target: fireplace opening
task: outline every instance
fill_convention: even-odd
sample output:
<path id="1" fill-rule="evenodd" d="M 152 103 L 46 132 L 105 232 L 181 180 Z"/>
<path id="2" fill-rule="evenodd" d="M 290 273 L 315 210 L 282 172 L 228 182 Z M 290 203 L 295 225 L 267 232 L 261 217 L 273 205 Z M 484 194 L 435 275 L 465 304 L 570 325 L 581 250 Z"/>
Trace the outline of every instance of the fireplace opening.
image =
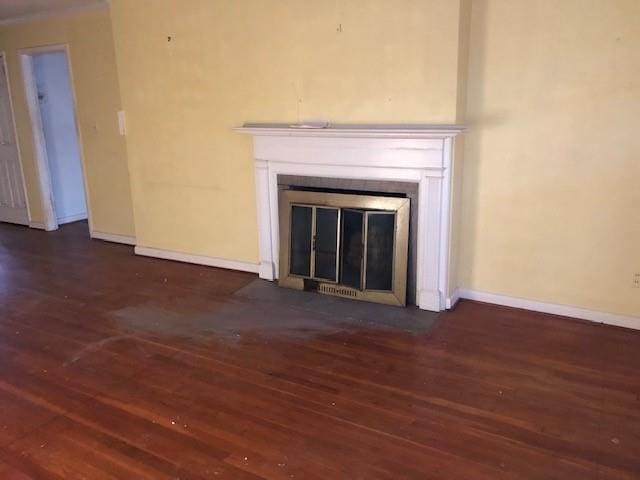
<path id="1" fill-rule="evenodd" d="M 334 188 L 320 187 L 297 185 L 288 185 L 286 189 L 297 191 L 317 192 L 324 193 L 333 193 L 357 195 L 391 197 L 402 198 L 407 198 L 406 193 L 401 192 L 385 191 L 365 190 L 349 188 Z M 312 179 L 314 177 L 306 177 Z M 293 178 L 299 178 L 298 176 Z"/>
<path id="2" fill-rule="evenodd" d="M 316 189 L 291 189 L 280 191 L 280 230 L 281 246 L 279 283 L 283 286 L 314 291 L 321 293 L 397 305 L 406 305 L 408 239 L 410 200 L 396 195 L 387 196 L 329 192 Z"/>

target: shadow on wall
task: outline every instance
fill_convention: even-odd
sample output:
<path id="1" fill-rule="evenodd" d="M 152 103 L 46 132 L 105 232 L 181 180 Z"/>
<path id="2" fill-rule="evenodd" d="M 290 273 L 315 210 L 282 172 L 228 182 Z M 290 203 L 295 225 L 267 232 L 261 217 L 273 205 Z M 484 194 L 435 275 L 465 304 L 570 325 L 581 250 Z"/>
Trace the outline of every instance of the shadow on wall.
<path id="1" fill-rule="evenodd" d="M 479 151 L 479 145 L 482 140 L 481 129 L 492 123 L 497 124 L 502 123 L 497 115 L 494 119 L 480 117 L 476 115 L 481 109 L 486 77 L 485 49 L 488 32 L 487 23 L 488 0 L 477 0 L 472 3 L 469 44 L 473 43 L 473 53 L 470 48 L 468 61 L 466 103 L 466 129 L 464 143 L 464 163 L 462 187 L 462 216 L 460 256 L 458 260 L 458 282 L 460 287 L 468 287 L 472 285 L 473 269 L 475 262 L 478 222 L 477 216 L 479 197 L 478 184 L 480 180 L 479 175 L 480 169 L 479 158 L 471 153 Z M 476 72 L 472 77 L 471 72 Z"/>
<path id="2" fill-rule="evenodd" d="M 478 213 L 478 206 L 480 202 L 479 189 L 482 168 L 481 157 L 476 153 L 482 151 L 483 130 L 507 124 L 509 120 L 508 111 L 488 111 L 484 106 L 484 96 L 486 81 L 486 46 L 489 33 L 488 24 L 490 0 L 474 0 L 472 4 L 470 41 L 473 45 L 473 51 L 469 51 L 469 58 L 465 116 L 464 161 L 462 189 L 462 216 L 460 256 L 457 273 L 460 287 L 466 288 L 471 286 L 476 262 L 476 249 L 479 228 Z"/>

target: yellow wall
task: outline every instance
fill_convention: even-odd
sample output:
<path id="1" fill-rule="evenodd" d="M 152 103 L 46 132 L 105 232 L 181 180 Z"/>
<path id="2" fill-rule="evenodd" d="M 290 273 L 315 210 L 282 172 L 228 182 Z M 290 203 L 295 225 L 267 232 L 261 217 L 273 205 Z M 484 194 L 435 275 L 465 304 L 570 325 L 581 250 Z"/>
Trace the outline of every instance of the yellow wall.
<path id="1" fill-rule="evenodd" d="M 31 127 L 25 99 L 24 87 L 17 49 L 56 44 L 69 44 L 72 75 L 77 103 L 77 113 L 88 185 L 88 204 L 94 230 L 98 232 L 134 236 L 134 227 L 125 139 L 119 135 L 116 112 L 121 108 L 110 17 L 108 10 L 104 10 L 0 27 L 0 49 L 6 53 L 20 149 L 32 222 L 44 222 L 35 161 Z"/>
<path id="2" fill-rule="evenodd" d="M 113 0 L 112 15 L 122 98 L 128 121 L 128 145 L 138 245 L 249 262 L 258 261 L 257 234 L 251 140 L 230 130 L 246 121 L 293 121 L 322 117 L 334 122 L 453 122 L 456 118 L 459 2 L 451 0 L 364 0 L 358 1 L 242 0 L 189 0 Z"/>
<path id="3" fill-rule="evenodd" d="M 640 118 L 640 3 L 636 0 L 557 0 L 553 1 L 473 0 L 468 87 L 468 132 L 466 136 L 462 233 L 463 248 L 458 278 L 465 288 L 621 314 L 640 315 L 640 290 L 632 288 L 632 274 L 640 271 L 640 136 L 637 123 Z"/>
<path id="4" fill-rule="evenodd" d="M 335 0 L 319 2 L 292 0 L 191 0 L 188 4 L 174 0 L 112 0 L 112 16 L 123 105 L 127 113 L 129 132 L 127 140 L 139 245 L 256 263 L 257 242 L 251 140 L 230 130 L 246 121 L 291 121 L 320 117 L 336 122 L 452 122 L 465 120 L 469 127 L 463 142 L 456 141 L 457 166 L 455 184 L 461 199 L 454 211 L 451 286 L 629 315 L 640 315 L 640 291 L 632 288 L 632 274 L 640 271 L 639 248 L 640 163 L 635 155 L 640 146 L 634 123 L 640 118 L 640 57 L 635 50 L 640 41 L 640 4 L 635 0 L 402 0 Z"/>
<path id="5" fill-rule="evenodd" d="M 461 134 L 454 139 L 453 166 L 451 174 L 452 183 L 451 192 L 451 213 L 450 236 L 449 268 L 448 291 L 443 294 L 449 299 L 460 286 L 459 269 L 459 263 L 463 241 L 462 234 L 462 186 L 464 167 L 464 145 L 465 135 Z M 466 111 L 466 98 L 468 86 L 468 69 L 471 13 L 472 0 L 460 0 L 460 6 L 458 36 L 458 75 L 456 113 L 456 124 L 463 125 L 467 124 Z"/>

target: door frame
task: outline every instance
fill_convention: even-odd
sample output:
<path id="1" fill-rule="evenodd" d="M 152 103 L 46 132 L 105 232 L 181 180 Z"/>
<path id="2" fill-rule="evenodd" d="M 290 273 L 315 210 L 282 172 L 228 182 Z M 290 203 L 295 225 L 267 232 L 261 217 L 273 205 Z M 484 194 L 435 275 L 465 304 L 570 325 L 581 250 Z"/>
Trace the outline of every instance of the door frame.
<path id="1" fill-rule="evenodd" d="M 15 116 L 15 111 L 13 103 L 12 90 L 8 67 L 6 59 L 6 53 L 4 50 L 0 50 L 0 54 L 2 65 L 4 68 L 5 81 L 7 86 L 9 106 L 9 110 L 10 110 L 14 136 L 15 148 L 16 146 L 18 164 L 24 196 L 27 213 L 27 224 L 31 225 L 31 213 L 30 204 L 28 196 L 23 166 L 22 157 Z"/>
<path id="2" fill-rule="evenodd" d="M 79 126 L 76 94 L 70 57 L 70 50 L 68 44 L 55 44 L 46 46 L 18 49 L 18 55 L 22 70 L 26 99 L 32 131 L 32 137 L 39 183 L 44 220 L 44 230 L 49 231 L 56 230 L 59 226 L 55 209 L 52 183 L 39 103 L 37 99 L 37 90 L 32 58 L 40 54 L 59 52 L 65 53 L 65 57 L 72 95 L 75 128 L 79 149 L 84 191 L 90 232 L 93 232 L 91 214 L 92 210 L 87 177 L 83 143 Z"/>

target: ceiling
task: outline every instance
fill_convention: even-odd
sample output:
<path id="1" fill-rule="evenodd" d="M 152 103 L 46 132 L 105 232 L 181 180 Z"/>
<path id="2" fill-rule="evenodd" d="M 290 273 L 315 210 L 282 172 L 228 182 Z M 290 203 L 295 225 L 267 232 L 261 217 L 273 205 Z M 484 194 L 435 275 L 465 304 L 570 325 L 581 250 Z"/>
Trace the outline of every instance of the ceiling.
<path id="1" fill-rule="evenodd" d="M 10 22 L 11 21 L 33 16 L 37 17 L 60 13 L 71 10 L 93 8 L 100 6 L 107 5 L 107 0 L 0 0 L 0 23 Z"/>

